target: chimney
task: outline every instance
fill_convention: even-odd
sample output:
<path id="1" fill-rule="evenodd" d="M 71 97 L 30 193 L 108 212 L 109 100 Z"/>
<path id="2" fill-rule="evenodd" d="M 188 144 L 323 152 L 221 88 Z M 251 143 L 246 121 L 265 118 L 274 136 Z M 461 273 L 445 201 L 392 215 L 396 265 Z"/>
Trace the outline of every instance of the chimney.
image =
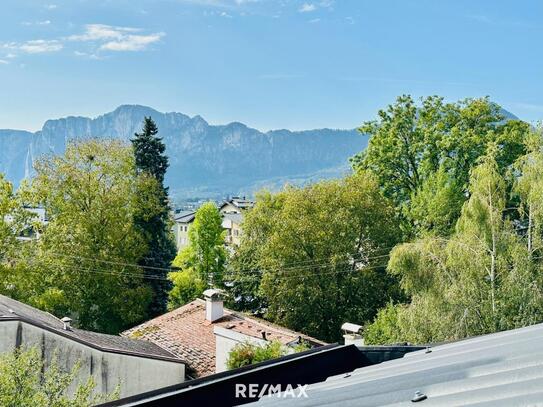
<path id="1" fill-rule="evenodd" d="M 203 294 L 206 302 L 206 320 L 213 322 L 223 317 L 224 313 L 223 307 L 222 292 L 221 290 L 213 289 L 206 289 Z"/>
<path id="2" fill-rule="evenodd" d="M 340 327 L 344 332 L 344 345 L 350 345 L 352 344 L 358 346 L 364 346 L 364 339 L 361 333 L 362 330 L 362 326 L 351 323 L 345 323 Z"/>
<path id="3" fill-rule="evenodd" d="M 63 329 L 68 331 L 71 330 L 71 325 L 72 319 L 66 316 L 67 317 L 63 317 L 61 320 L 63 323 L 64 324 Z"/>

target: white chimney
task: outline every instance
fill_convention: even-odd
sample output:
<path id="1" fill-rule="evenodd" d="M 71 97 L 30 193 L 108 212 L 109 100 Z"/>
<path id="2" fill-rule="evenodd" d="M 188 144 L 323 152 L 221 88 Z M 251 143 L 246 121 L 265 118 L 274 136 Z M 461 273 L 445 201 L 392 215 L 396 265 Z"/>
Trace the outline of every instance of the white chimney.
<path id="1" fill-rule="evenodd" d="M 72 319 L 66 316 L 67 317 L 63 317 L 61 320 L 63 323 L 64 324 L 63 329 L 66 330 L 71 330 L 71 325 Z"/>
<path id="2" fill-rule="evenodd" d="M 353 344 L 357 346 L 364 346 L 364 339 L 361 333 L 363 327 L 352 323 L 344 323 L 341 328 L 344 332 L 344 344 L 349 345 Z"/>
<path id="3" fill-rule="evenodd" d="M 206 289 L 203 294 L 206 302 L 206 320 L 213 322 L 223 317 L 224 313 L 223 307 L 222 292 L 221 290 L 213 289 Z"/>

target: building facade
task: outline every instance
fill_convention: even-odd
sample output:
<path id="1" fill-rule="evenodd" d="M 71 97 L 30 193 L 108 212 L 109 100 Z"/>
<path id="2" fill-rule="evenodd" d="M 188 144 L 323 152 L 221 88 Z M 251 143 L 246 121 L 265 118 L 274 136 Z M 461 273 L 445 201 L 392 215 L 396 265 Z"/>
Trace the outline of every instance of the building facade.
<path id="1" fill-rule="evenodd" d="M 4 296 L 0 295 L 0 353 L 10 352 L 17 348 L 37 347 L 47 369 L 53 357 L 57 357 L 60 366 L 67 371 L 71 370 L 76 363 L 80 364 L 76 382 L 85 383 L 91 376 L 96 384 L 96 393 L 112 393 L 119 385 L 120 397 L 126 397 L 170 385 L 182 383 L 185 379 L 185 363 L 166 350 L 155 344 L 145 341 L 81 330 L 71 327 L 68 319 L 60 320 L 52 315 Z M 75 382 L 71 391 L 75 390 Z"/>
<path id="2" fill-rule="evenodd" d="M 239 245 L 242 233 L 242 224 L 244 211 L 253 207 L 255 202 L 243 198 L 235 197 L 226 201 L 218 207 L 222 218 L 222 227 L 226 230 L 225 244 L 232 248 Z M 178 251 L 182 250 L 189 245 L 190 240 L 189 235 L 189 231 L 194 221 L 196 212 L 194 211 L 182 211 L 173 215 L 174 221 L 173 231 Z"/>

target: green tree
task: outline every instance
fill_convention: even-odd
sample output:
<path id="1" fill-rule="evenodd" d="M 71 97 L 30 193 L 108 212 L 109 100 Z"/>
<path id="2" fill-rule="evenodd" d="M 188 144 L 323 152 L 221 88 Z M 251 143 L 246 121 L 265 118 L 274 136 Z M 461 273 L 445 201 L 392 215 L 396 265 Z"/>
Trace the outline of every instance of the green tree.
<path id="1" fill-rule="evenodd" d="M 453 230 L 460 213 L 463 204 L 466 198 L 463 190 L 456 180 L 448 175 L 442 165 L 437 172 L 430 174 L 413 195 L 410 204 L 405 211 L 406 216 L 412 223 L 415 228 L 421 234 L 428 233 L 432 233 L 442 236 L 448 236 Z"/>
<path id="2" fill-rule="evenodd" d="M 385 343 L 403 341 L 422 343 L 455 339 L 529 325 L 543 320 L 543 284 L 540 261 L 530 257 L 530 238 L 518 234 L 514 224 L 507 216 L 507 181 L 497 161 L 498 147 L 490 145 L 488 153 L 479 160 L 478 166 L 473 169 L 469 188 L 470 198 L 464 205 L 454 233 L 449 239 L 431 237 L 398 246 L 392 252 L 388 267 L 389 271 L 400 278 L 402 287 L 411 297 L 411 304 L 391 306 L 380 312 L 375 322 L 368 328 L 366 336 L 369 342 Z M 522 175 L 519 187 L 521 191 L 527 191 L 523 183 L 527 182 L 543 163 L 523 158 L 519 166 Z M 533 231 L 539 229 L 539 222 L 534 215 Z"/>
<path id="3" fill-rule="evenodd" d="M 180 271 L 171 272 L 168 276 L 172 282 L 173 287 L 169 294 L 168 308 L 171 310 L 179 307 L 201 296 L 207 285 L 205 280 L 201 279 L 198 273 L 193 266 L 194 262 L 193 251 L 187 248 L 179 253 L 173 263 L 174 266 L 180 269 Z"/>
<path id="4" fill-rule="evenodd" d="M 194 221 L 189 230 L 189 245 L 179 253 L 174 261 L 174 265 L 182 269 L 180 272 L 173 272 L 169 274 L 174 286 L 170 294 L 169 308 L 175 308 L 201 295 L 206 285 L 221 287 L 223 283 L 223 278 L 227 254 L 225 246 L 225 232 L 222 226 L 222 219 L 216 205 L 208 201 L 197 210 Z"/>
<path id="5" fill-rule="evenodd" d="M 437 215 L 433 212 L 436 202 L 431 200 L 428 208 L 423 208 L 424 198 L 415 198 L 420 193 L 425 194 L 429 188 L 424 183 L 436 183 L 437 179 L 430 179 L 439 171 L 440 185 L 447 184 L 447 191 L 440 191 L 446 195 L 454 192 L 448 217 L 459 214 L 457 188 L 466 193 L 470 172 L 480 156 L 484 155 L 489 144 L 494 143 L 497 147 L 496 161 L 501 170 L 506 168 L 524 153 L 524 140 L 529 131 L 529 125 L 517 120 L 504 120 L 500 107 L 486 98 L 480 99 L 468 99 L 454 103 L 445 103 L 441 97 L 433 96 L 423 99 L 419 107 L 410 96 L 404 95 L 398 98 L 396 103 L 378 112 L 379 120 L 364 123 L 358 130 L 371 137 L 366 150 L 351 159 L 353 167 L 358 170 L 369 170 L 376 174 L 379 184 L 387 197 L 391 198 L 406 220 L 404 227 L 409 235 L 412 224 L 427 226 L 433 222 L 424 218 L 425 214 Z M 411 212 L 410 208 L 412 200 L 417 200 L 417 208 Z M 451 225 L 450 219 L 446 222 Z"/>
<path id="6" fill-rule="evenodd" d="M 85 383 L 77 382 L 79 364 L 75 366 L 68 372 L 62 370 L 59 365 L 58 357 L 54 357 L 47 367 L 36 348 L 28 349 L 20 349 L 0 355 L 0 406 L 10 407 L 88 407 L 118 398 L 118 390 L 110 394 L 104 395 L 96 394 L 95 390 L 96 386 L 91 376 Z"/>
<path id="7" fill-rule="evenodd" d="M 285 194 L 273 194 L 267 191 L 261 191 L 256 195 L 257 208 L 244 213 L 242 243 L 236 250 L 230 260 L 230 268 L 232 272 L 228 273 L 228 278 L 232 284 L 228 289 L 230 295 L 226 297 L 228 306 L 239 311 L 247 311 L 257 314 L 263 314 L 268 306 L 266 298 L 260 290 L 261 279 L 257 277 L 264 271 L 263 266 L 267 248 L 266 243 L 273 232 L 274 225 L 279 218 L 283 203 Z"/>
<path id="8" fill-rule="evenodd" d="M 154 293 L 148 311 L 151 316 L 159 315 L 166 310 L 168 293 L 172 286 L 167 277 L 167 270 L 175 256 L 176 250 L 171 231 L 170 208 L 168 200 L 168 189 L 164 187 L 164 179 L 168 165 L 168 159 L 165 155 L 165 146 L 161 138 L 157 137 L 158 129 L 151 117 L 145 117 L 142 133 L 135 133 L 135 137 L 131 140 L 133 145 L 136 168 L 139 173 L 157 180 L 154 192 L 159 203 L 159 210 L 151 214 L 139 213 L 135 218 L 135 223 L 143 232 L 147 246 L 147 251 L 140 260 L 140 264 L 144 269 L 145 276 L 153 276 L 147 282 Z"/>
<path id="9" fill-rule="evenodd" d="M 23 260 L 29 273 L 19 282 L 28 288 L 19 299 L 60 316 L 72 315 L 80 328 L 116 333 L 130 325 L 140 321 L 145 315 L 151 294 L 143 278 L 142 269 L 136 264 L 147 252 L 146 243 L 134 220 L 143 213 L 152 216 L 161 208 L 154 192 L 157 182 L 147 177 L 137 176 L 131 148 L 119 141 L 107 140 L 91 140 L 69 144 L 64 155 L 45 157 L 36 163 L 36 175 L 31 186 L 31 194 L 34 202 L 45 208 L 49 221 L 40 238 L 28 246 L 34 253 Z"/>
<path id="10" fill-rule="evenodd" d="M 389 248 L 394 244 L 397 233 L 393 207 L 381 194 L 375 180 L 368 174 L 361 173 L 342 180 L 321 182 L 304 188 L 289 188 L 266 199 L 258 200 L 256 206 L 246 216 L 240 249 L 246 261 L 234 262 L 229 280 L 236 286 L 252 287 L 248 283 L 252 278 L 258 286 L 258 297 L 265 300 L 267 318 L 278 323 L 324 340 L 334 341 L 341 337 L 340 326 L 346 321 L 361 323 L 371 320 L 378 309 L 398 294 L 393 279 L 384 272 L 384 265 Z"/>
<path id="11" fill-rule="evenodd" d="M 293 353 L 310 349 L 307 345 L 303 343 L 294 348 L 290 348 L 281 344 L 279 341 L 272 341 L 262 345 L 251 344 L 250 342 L 245 342 L 235 345 L 229 353 L 227 361 L 227 367 L 229 370 L 281 357 Z"/>

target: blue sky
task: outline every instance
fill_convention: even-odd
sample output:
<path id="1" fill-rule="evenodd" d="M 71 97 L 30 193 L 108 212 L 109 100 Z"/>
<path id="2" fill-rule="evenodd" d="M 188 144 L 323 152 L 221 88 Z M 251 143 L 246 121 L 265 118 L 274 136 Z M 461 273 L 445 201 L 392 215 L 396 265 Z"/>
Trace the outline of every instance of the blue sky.
<path id="1" fill-rule="evenodd" d="M 264 0 L 3 0 L 0 18 L 0 128 L 39 129 L 46 119 L 74 115 L 95 116 L 112 110 L 120 104 L 145 104 L 162 111 L 177 111 L 192 115 L 200 114 L 213 124 L 240 121 L 259 129 L 352 128 L 374 117 L 378 109 L 393 101 L 398 94 L 409 93 L 417 97 L 439 93 L 450 100 L 487 95 L 526 121 L 543 119 L 543 1 L 466 1 Z"/>

